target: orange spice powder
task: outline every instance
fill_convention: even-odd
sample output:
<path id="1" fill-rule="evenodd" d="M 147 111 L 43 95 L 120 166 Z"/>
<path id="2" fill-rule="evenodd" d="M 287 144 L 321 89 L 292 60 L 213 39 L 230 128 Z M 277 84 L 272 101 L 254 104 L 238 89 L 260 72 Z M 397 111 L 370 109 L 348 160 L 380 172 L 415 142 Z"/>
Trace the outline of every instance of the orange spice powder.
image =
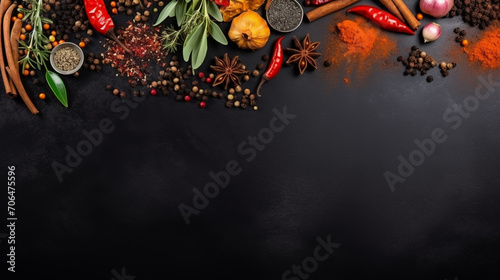
<path id="1" fill-rule="evenodd" d="M 464 48 L 465 51 L 468 55 L 470 61 L 475 61 L 480 62 L 483 67 L 491 69 L 494 68 L 500 68 L 500 28 L 495 28 L 485 32 L 477 43 L 473 44 L 471 48 Z"/>
<path id="2" fill-rule="evenodd" d="M 335 18 L 335 22 L 330 27 L 331 34 L 328 38 L 324 53 L 324 57 L 332 63 L 332 67 L 337 72 L 345 66 L 345 72 L 337 73 L 341 75 L 338 80 L 343 80 L 345 84 L 359 83 L 371 73 L 377 73 L 373 68 L 382 63 L 387 61 L 390 55 L 396 52 L 397 45 L 395 40 L 391 38 L 388 32 L 382 30 L 365 19 L 358 17 L 354 20 L 346 19 L 342 20 Z"/>
<path id="3" fill-rule="evenodd" d="M 366 32 L 360 27 L 359 23 L 349 20 L 345 20 L 338 23 L 337 27 L 339 31 L 339 37 L 343 42 L 347 43 L 347 55 L 353 54 L 357 54 L 362 57 L 366 56 L 370 53 L 373 48 L 373 45 L 375 41 L 375 34 L 370 32 Z"/>

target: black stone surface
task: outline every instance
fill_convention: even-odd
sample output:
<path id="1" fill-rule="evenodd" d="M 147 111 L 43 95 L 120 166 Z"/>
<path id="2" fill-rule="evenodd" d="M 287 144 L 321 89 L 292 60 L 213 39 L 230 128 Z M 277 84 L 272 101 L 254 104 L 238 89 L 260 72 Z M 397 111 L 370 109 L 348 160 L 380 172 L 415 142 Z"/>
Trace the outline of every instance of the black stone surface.
<path id="1" fill-rule="evenodd" d="M 433 72 L 435 82 L 427 83 L 424 77 L 404 77 L 395 57 L 406 54 L 415 43 L 437 58 L 447 59 L 447 49 L 459 49 L 453 41 L 453 27 L 466 27 L 458 18 L 437 20 L 443 27 L 443 39 L 424 46 L 419 36 L 390 35 L 398 41 L 399 53 L 390 56 L 387 67 L 378 67 L 362 82 L 346 85 L 341 81 L 343 69 L 323 69 L 321 56 L 319 69 L 298 76 L 293 68 L 284 67 L 278 76 L 264 86 L 258 111 L 225 108 L 222 100 L 210 100 L 206 109 L 199 109 L 194 101 L 189 104 L 174 102 L 174 96 L 148 96 L 140 103 L 130 95 L 126 98 L 136 109 L 122 103 L 111 105 L 118 99 L 103 88 L 110 82 L 127 88 L 126 80 L 115 76 L 115 70 L 106 66 L 100 74 L 82 71 L 80 78 L 64 77 L 69 91 L 69 109 L 64 109 L 52 95 L 45 102 L 35 98 L 40 88 L 30 86 L 30 95 L 41 113 L 33 117 L 21 101 L 0 96 L 0 164 L 3 175 L 1 223 L 7 225 L 7 166 L 16 166 L 16 274 L 6 272 L 7 238 L 0 239 L 3 279 L 81 279 L 219 279 L 441 279 L 498 279 L 500 239 L 499 209 L 500 181 L 500 85 L 495 85 L 489 95 L 464 117 L 452 112 L 447 120 L 442 116 L 456 104 L 473 103 L 475 90 L 488 93 L 477 77 L 500 81 L 500 72 L 483 70 L 467 62 L 464 54 L 446 79 Z M 209 174 L 225 170 L 228 163 L 236 161 L 241 170 L 198 215 L 193 214 L 187 226 L 178 207 L 182 203 L 193 207 L 193 188 L 200 190 L 213 180 Z M 447 138 L 392 191 L 384 177 L 384 171 L 398 174 L 399 154 L 405 159 L 418 148 L 415 142 L 430 138 L 434 129 L 442 129 Z M 52 167 L 55 161 L 66 165 L 67 148 L 76 149 L 86 138 L 83 132 L 97 129 L 104 118 L 113 124 L 114 131 L 103 134 L 103 140 L 59 181 Z M 232 43 L 225 47 L 210 43 L 208 59 L 201 69 L 206 71 L 211 57 L 225 53 L 238 54 L 248 67 L 253 68 L 264 54 L 272 54 L 272 43 L 281 34 L 273 32 L 268 44 L 259 51 L 241 51 Z M 313 41 L 322 41 L 319 51 L 323 52 L 329 36 L 328 28 L 338 14 L 311 23 L 305 22 L 283 41 L 291 44 L 292 35 L 302 38 L 309 32 Z M 296 116 L 262 148 L 251 159 L 249 137 L 265 137 L 276 110 L 282 111 Z M 337 246 L 327 258 L 302 276 L 285 273 L 294 266 L 314 265 L 315 248 L 328 239 Z M 95 41 L 86 51 L 103 51 Z M 124 25 L 124 18 L 117 17 L 118 25 Z M 322 249 L 315 253 L 324 256 L 328 251 Z M 8 231 L 2 224 L 0 234 Z"/>

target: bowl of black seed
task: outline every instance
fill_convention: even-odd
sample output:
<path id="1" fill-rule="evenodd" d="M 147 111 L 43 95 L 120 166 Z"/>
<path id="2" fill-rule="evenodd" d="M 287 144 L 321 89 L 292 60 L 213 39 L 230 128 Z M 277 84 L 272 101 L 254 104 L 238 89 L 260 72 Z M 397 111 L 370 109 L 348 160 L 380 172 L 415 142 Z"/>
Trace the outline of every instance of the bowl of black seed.
<path id="1" fill-rule="evenodd" d="M 50 57 L 50 61 L 51 65 L 56 72 L 63 75 L 69 75 L 73 74 L 79 70 L 82 66 L 84 61 L 84 54 L 81 48 L 77 45 L 73 43 L 69 42 L 65 42 L 56 46 L 52 51 Z"/>
<path id="2" fill-rule="evenodd" d="M 299 27 L 302 22 L 304 14 L 303 10 L 300 4 L 295 0 L 273 0 L 270 5 L 267 11 L 266 16 L 268 23 L 274 30 L 281 32 L 289 32 L 293 31 Z"/>

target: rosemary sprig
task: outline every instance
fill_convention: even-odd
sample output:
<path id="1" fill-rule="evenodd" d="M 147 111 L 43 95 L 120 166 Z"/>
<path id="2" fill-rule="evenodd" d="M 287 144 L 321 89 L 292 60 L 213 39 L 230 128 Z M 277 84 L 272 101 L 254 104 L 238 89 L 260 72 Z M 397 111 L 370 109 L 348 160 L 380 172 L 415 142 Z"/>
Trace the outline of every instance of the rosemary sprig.
<path id="1" fill-rule="evenodd" d="M 185 19 L 181 24 L 179 29 L 177 31 L 172 25 L 169 27 L 167 27 L 162 37 L 163 41 L 163 46 L 167 51 L 172 53 L 177 51 L 177 46 L 182 44 L 188 35 L 193 32 L 196 27 L 199 26 L 203 19 L 203 15 L 198 11 L 194 11 L 185 15 Z"/>
<path id="2" fill-rule="evenodd" d="M 33 28 L 29 35 L 28 44 L 24 41 L 20 41 L 20 45 L 19 49 L 27 51 L 26 53 L 20 60 L 23 65 L 24 70 L 27 62 L 30 66 L 41 70 L 42 66 L 47 70 L 46 61 L 48 61 L 51 52 L 45 46 L 50 43 L 49 39 L 43 34 L 43 25 L 46 23 L 52 24 L 51 20 L 42 16 L 43 6 L 43 0 L 27 0 L 28 5 L 31 4 L 31 9 L 22 8 L 18 10 L 24 14 L 23 21 L 30 23 Z"/>
<path id="3" fill-rule="evenodd" d="M 57 73 L 50 71 L 47 67 L 46 63 L 49 59 L 51 51 L 47 49 L 46 45 L 50 43 L 49 39 L 43 34 L 43 26 L 45 23 L 52 24 L 51 20 L 42 16 L 43 6 L 43 0 L 27 0 L 28 6 L 31 4 L 31 9 L 19 9 L 20 12 L 24 14 L 23 20 L 31 24 L 33 28 L 29 35 L 28 43 L 20 41 L 19 49 L 25 50 L 26 54 L 20 59 L 24 70 L 27 63 L 32 67 L 41 70 L 43 65 L 45 72 L 45 77 L 49 86 L 58 100 L 66 107 L 68 107 L 68 102 L 66 89 L 63 81 Z"/>

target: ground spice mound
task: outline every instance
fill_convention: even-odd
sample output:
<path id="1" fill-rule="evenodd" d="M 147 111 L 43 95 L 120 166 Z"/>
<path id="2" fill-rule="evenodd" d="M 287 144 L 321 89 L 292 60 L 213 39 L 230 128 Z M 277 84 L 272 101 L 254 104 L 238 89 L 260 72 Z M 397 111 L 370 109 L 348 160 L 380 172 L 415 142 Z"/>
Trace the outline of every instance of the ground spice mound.
<path id="1" fill-rule="evenodd" d="M 389 33 L 382 31 L 362 17 L 354 20 L 346 19 L 339 22 L 339 18 L 335 18 L 330 27 L 330 32 L 324 52 L 326 61 L 324 65 L 331 65 L 329 68 L 334 70 L 336 74 L 341 75 L 336 81 L 344 81 L 344 83 L 360 82 L 372 72 L 376 72 L 375 68 L 379 67 L 383 63 L 388 63 L 390 55 L 396 52 L 397 45 L 395 39 L 391 38 Z M 345 72 L 338 71 L 344 67 L 345 67 Z"/>
<path id="2" fill-rule="evenodd" d="M 144 23 L 137 23 L 133 25 L 129 22 L 129 26 L 124 29 L 120 29 L 116 30 L 117 35 L 124 45 L 132 51 L 133 55 L 128 53 L 118 44 L 112 40 L 108 40 L 108 47 L 105 58 L 110 63 L 112 67 L 117 69 L 121 76 L 129 77 L 129 82 L 132 87 L 139 85 L 146 85 L 148 76 L 151 71 L 149 67 L 150 60 L 164 68 L 165 63 L 159 63 L 167 54 L 162 48 L 160 33 L 160 29 Z"/>
<path id="3" fill-rule="evenodd" d="M 469 60 L 473 61 L 477 61 L 481 63 L 484 67 L 489 68 L 500 68 L 500 28 L 495 28 L 495 29 L 487 31 L 483 34 L 482 38 L 470 48 L 465 48 L 465 52 L 469 55 Z"/>
<path id="4" fill-rule="evenodd" d="M 345 20 L 337 24 L 337 27 L 339 31 L 339 38 L 348 45 L 348 54 L 352 54 L 357 53 L 362 56 L 368 55 L 373 48 L 373 45 L 375 41 L 375 34 L 371 33 L 367 33 L 360 27 L 358 23 L 350 20 Z"/>

